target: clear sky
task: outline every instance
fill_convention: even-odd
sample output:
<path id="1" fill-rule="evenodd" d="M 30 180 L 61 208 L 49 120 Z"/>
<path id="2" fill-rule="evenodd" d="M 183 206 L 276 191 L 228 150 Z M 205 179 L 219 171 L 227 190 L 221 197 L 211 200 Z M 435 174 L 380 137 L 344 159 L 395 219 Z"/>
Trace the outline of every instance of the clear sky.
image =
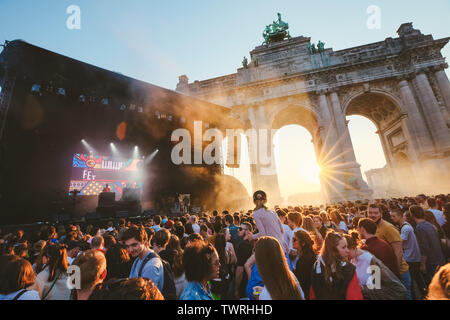
<path id="1" fill-rule="evenodd" d="M 154 0 L 57 0 L 0 0 L 0 41 L 20 39 L 61 54 L 170 89 L 175 89 L 179 75 L 186 74 L 191 81 L 206 79 L 236 72 L 244 56 L 249 56 L 249 52 L 263 41 L 262 34 L 264 27 L 276 19 L 276 13 L 280 12 L 284 21 L 289 23 L 291 36 L 310 36 L 313 42 L 323 41 L 328 47 L 338 50 L 383 40 L 387 37 L 397 37 L 396 31 L 402 22 L 413 22 L 415 28 L 439 38 L 450 36 L 450 0 L 425 1 L 421 0 L 326 0 L 318 1 L 290 0 L 286 1 L 188 0 Z M 383 166 L 385 162 L 381 146 L 375 133 L 375 126 L 369 127 L 365 121 L 353 116 L 349 124 L 358 162 L 362 164 L 364 170 Z M 283 160 L 295 144 L 303 151 L 301 157 L 313 157 L 301 160 L 309 164 L 314 157 L 310 134 L 304 129 L 296 126 L 283 129 L 280 133 L 280 155 Z M 296 193 L 296 187 L 288 187 L 287 180 L 297 180 L 301 192 L 315 189 L 301 173 L 295 179 L 285 171 L 280 171 L 280 183 L 283 196 Z M 81 30 L 69 30 L 66 26 L 67 15 L 66 10 L 69 5 L 78 5 L 81 10 Z M 381 29 L 368 29 L 366 23 L 369 17 L 366 11 L 370 5 L 377 5 L 381 10 Z M 279 166 L 298 172 L 302 161 Z M 375 143 L 378 150 L 369 155 L 364 147 Z M 450 45 L 446 46 L 442 52 L 444 56 L 450 56 Z"/>

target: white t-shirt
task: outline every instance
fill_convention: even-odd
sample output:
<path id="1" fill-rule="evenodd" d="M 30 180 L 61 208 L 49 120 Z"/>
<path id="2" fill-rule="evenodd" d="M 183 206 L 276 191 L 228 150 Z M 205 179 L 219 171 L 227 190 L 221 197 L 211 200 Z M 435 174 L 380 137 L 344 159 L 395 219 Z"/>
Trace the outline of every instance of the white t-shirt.
<path id="1" fill-rule="evenodd" d="M 193 231 L 196 233 L 200 233 L 200 226 L 197 224 L 192 224 Z"/>
<path id="2" fill-rule="evenodd" d="M 356 260 L 351 262 L 356 265 L 356 272 L 359 283 L 362 286 L 366 285 L 371 274 L 372 273 L 368 272 L 368 268 L 370 267 L 373 256 L 370 252 L 366 251 L 364 251 L 364 253 L 358 256 Z"/>
<path id="3" fill-rule="evenodd" d="M 427 209 L 432 212 L 436 219 L 439 225 L 442 227 L 442 226 L 446 221 L 442 211 L 435 209 Z"/>
<path id="4" fill-rule="evenodd" d="M 41 300 L 38 292 L 34 290 L 28 290 L 20 296 L 17 300 Z M 21 290 L 15 292 L 7 294 L 0 294 L 0 300 L 13 300 L 20 291 L 23 291 Z"/>
<path id="5" fill-rule="evenodd" d="M 289 244 L 291 243 L 291 239 L 293 234 L 291 229 L 288 225 L 284 224 L 282 224 L 284 231 L 284 232 L 283 236 L 286 243 Z"/>
<path id="6" fill-rule="evenodd" d="M 266 288 L 267 287 L 263 287 L 263 289 L 260 294 L 259 299 L 260 300 L 272 300 L 272 298 L 270 295 L 270 294 Z M 302 289 L 297 279 L 293 273 L 291 272 L 293 271 L 289 271 L 294 278 L 297 286 L 300 292 L 300 294 L 303 301 L 304 299 L 304 294 Z"/>
<path id="7" fill-rule="evenodd" d="M 338 228 L 343 230 L 347 233 L 348 232 L 348 228 L 344 221 L 340 221 Z"/>

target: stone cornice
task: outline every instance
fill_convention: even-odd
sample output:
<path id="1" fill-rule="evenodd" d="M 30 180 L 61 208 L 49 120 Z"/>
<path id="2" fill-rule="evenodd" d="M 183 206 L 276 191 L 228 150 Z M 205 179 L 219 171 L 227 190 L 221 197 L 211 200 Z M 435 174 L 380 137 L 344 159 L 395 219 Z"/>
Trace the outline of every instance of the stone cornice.
<path id="1" fill-rule="evenodd" d="M 192 95 L 199 96 L 213 96 L 218 93 L 231 95 L 235 94 L 234 92 L 251 89 L 268 88 L 277 86 L 281 83 L 287 83 L 299 81 L 305 81 L 306 78 L 315 79 L 325 75 L 335 75 L 359 69 L 363 66 L 382 66 L 388 64 L 386 60 L 392 63 L 401 59 L 398 55 L 387 59 L 385 57 L 367 61 L 363 61 L 356 64 L 341 64 L 291 75 L 280 78 L 275 78 L 257 81 L 232 87 L 215 88 L 210 90 L 191 92 Z M 367 79 L 361 78 L 360 81 L 356 82 L 352 79 L 345 81 L 337 81 L 329 83 L 324 83 L 324 85 L 330 86 L 329 85 L 341 87 L 358 83 L 383 79 L 403 77 L 411 77 L 416 71 L 414 66 L 410 66 L 409 70 L 393 70 L 387 74 L 381 74 L 372 76 L 375 79 Z M 429 61 L 432 64 L 423 68 L 432 68 L 436 65 L 440 69 L 443 65 L 442 61 Z M 312 92 L 325 89 L 326 88 L 317 88 L 317 84 L 311 87 L 302 92 Z"/>

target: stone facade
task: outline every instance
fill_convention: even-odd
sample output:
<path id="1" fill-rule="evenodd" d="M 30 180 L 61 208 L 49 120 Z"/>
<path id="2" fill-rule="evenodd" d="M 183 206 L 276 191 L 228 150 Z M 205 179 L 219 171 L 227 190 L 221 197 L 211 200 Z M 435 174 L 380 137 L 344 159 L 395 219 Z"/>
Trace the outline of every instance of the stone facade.
<path id="1" fill-rule="evenodd" d="M 250 52 L 251 62 L 236 73 L 216 78 L 190 83 L 186 75 L 180 76 L 176 91 L 230 108 L 230 116 L 240 120 L 243 129 L 256 128 L 277 129 L 290 124 L 299 124 L 308 129 L 312 136 L 318 162 L 322 168 L 321 180 L 322 192 L 329 202 L 351 199 L 371 198 L 372 192 L 362 178 L 360 167 L 356 160 L 348 129 L 346 116 L 356 114 L 365 116 L 376 124 L 387 163 L 387 168 L 392 172 L 398 172 L 397 168 L 407 168 L 419 185 L 414 189 L 402 187 L 403 177 L 397 176 L 396 190 L 400 192 L 449 192 L 450 152 L 449 114 L 450 104 L 450 83 L 444 71 L 447 65 L 441 51 L 450 38 L 433 39 L 432 35 L 425 35 L 413 28 L 412 23 L 405 23 L 397 30 L 399 38 L 388 38 L 383 41 L 337 51 L 327 47 L 323 52 L 311 54 L 309 50 L 310 38 L 302 36 L 257 47 Z M 278 180 L 276 174 L 260 175 L 260 165 L 256 164 L 251 167 L 253 189 L 266 189 L 275 198 L 279 197 Z"/>

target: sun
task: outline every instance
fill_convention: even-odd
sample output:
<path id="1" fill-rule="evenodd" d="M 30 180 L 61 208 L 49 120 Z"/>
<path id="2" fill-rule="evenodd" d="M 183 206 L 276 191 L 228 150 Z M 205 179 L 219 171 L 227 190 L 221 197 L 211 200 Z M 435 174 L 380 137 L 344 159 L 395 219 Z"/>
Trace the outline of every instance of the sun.
<path id="1" fill-rule="evenodd" d="M 313 158 L 304 158 L 300 160 L 299 167 L 299 173 L 301 178 L 306 182 L 319 184 L 320 182 L 320 174 L 321 168 Z"/>

